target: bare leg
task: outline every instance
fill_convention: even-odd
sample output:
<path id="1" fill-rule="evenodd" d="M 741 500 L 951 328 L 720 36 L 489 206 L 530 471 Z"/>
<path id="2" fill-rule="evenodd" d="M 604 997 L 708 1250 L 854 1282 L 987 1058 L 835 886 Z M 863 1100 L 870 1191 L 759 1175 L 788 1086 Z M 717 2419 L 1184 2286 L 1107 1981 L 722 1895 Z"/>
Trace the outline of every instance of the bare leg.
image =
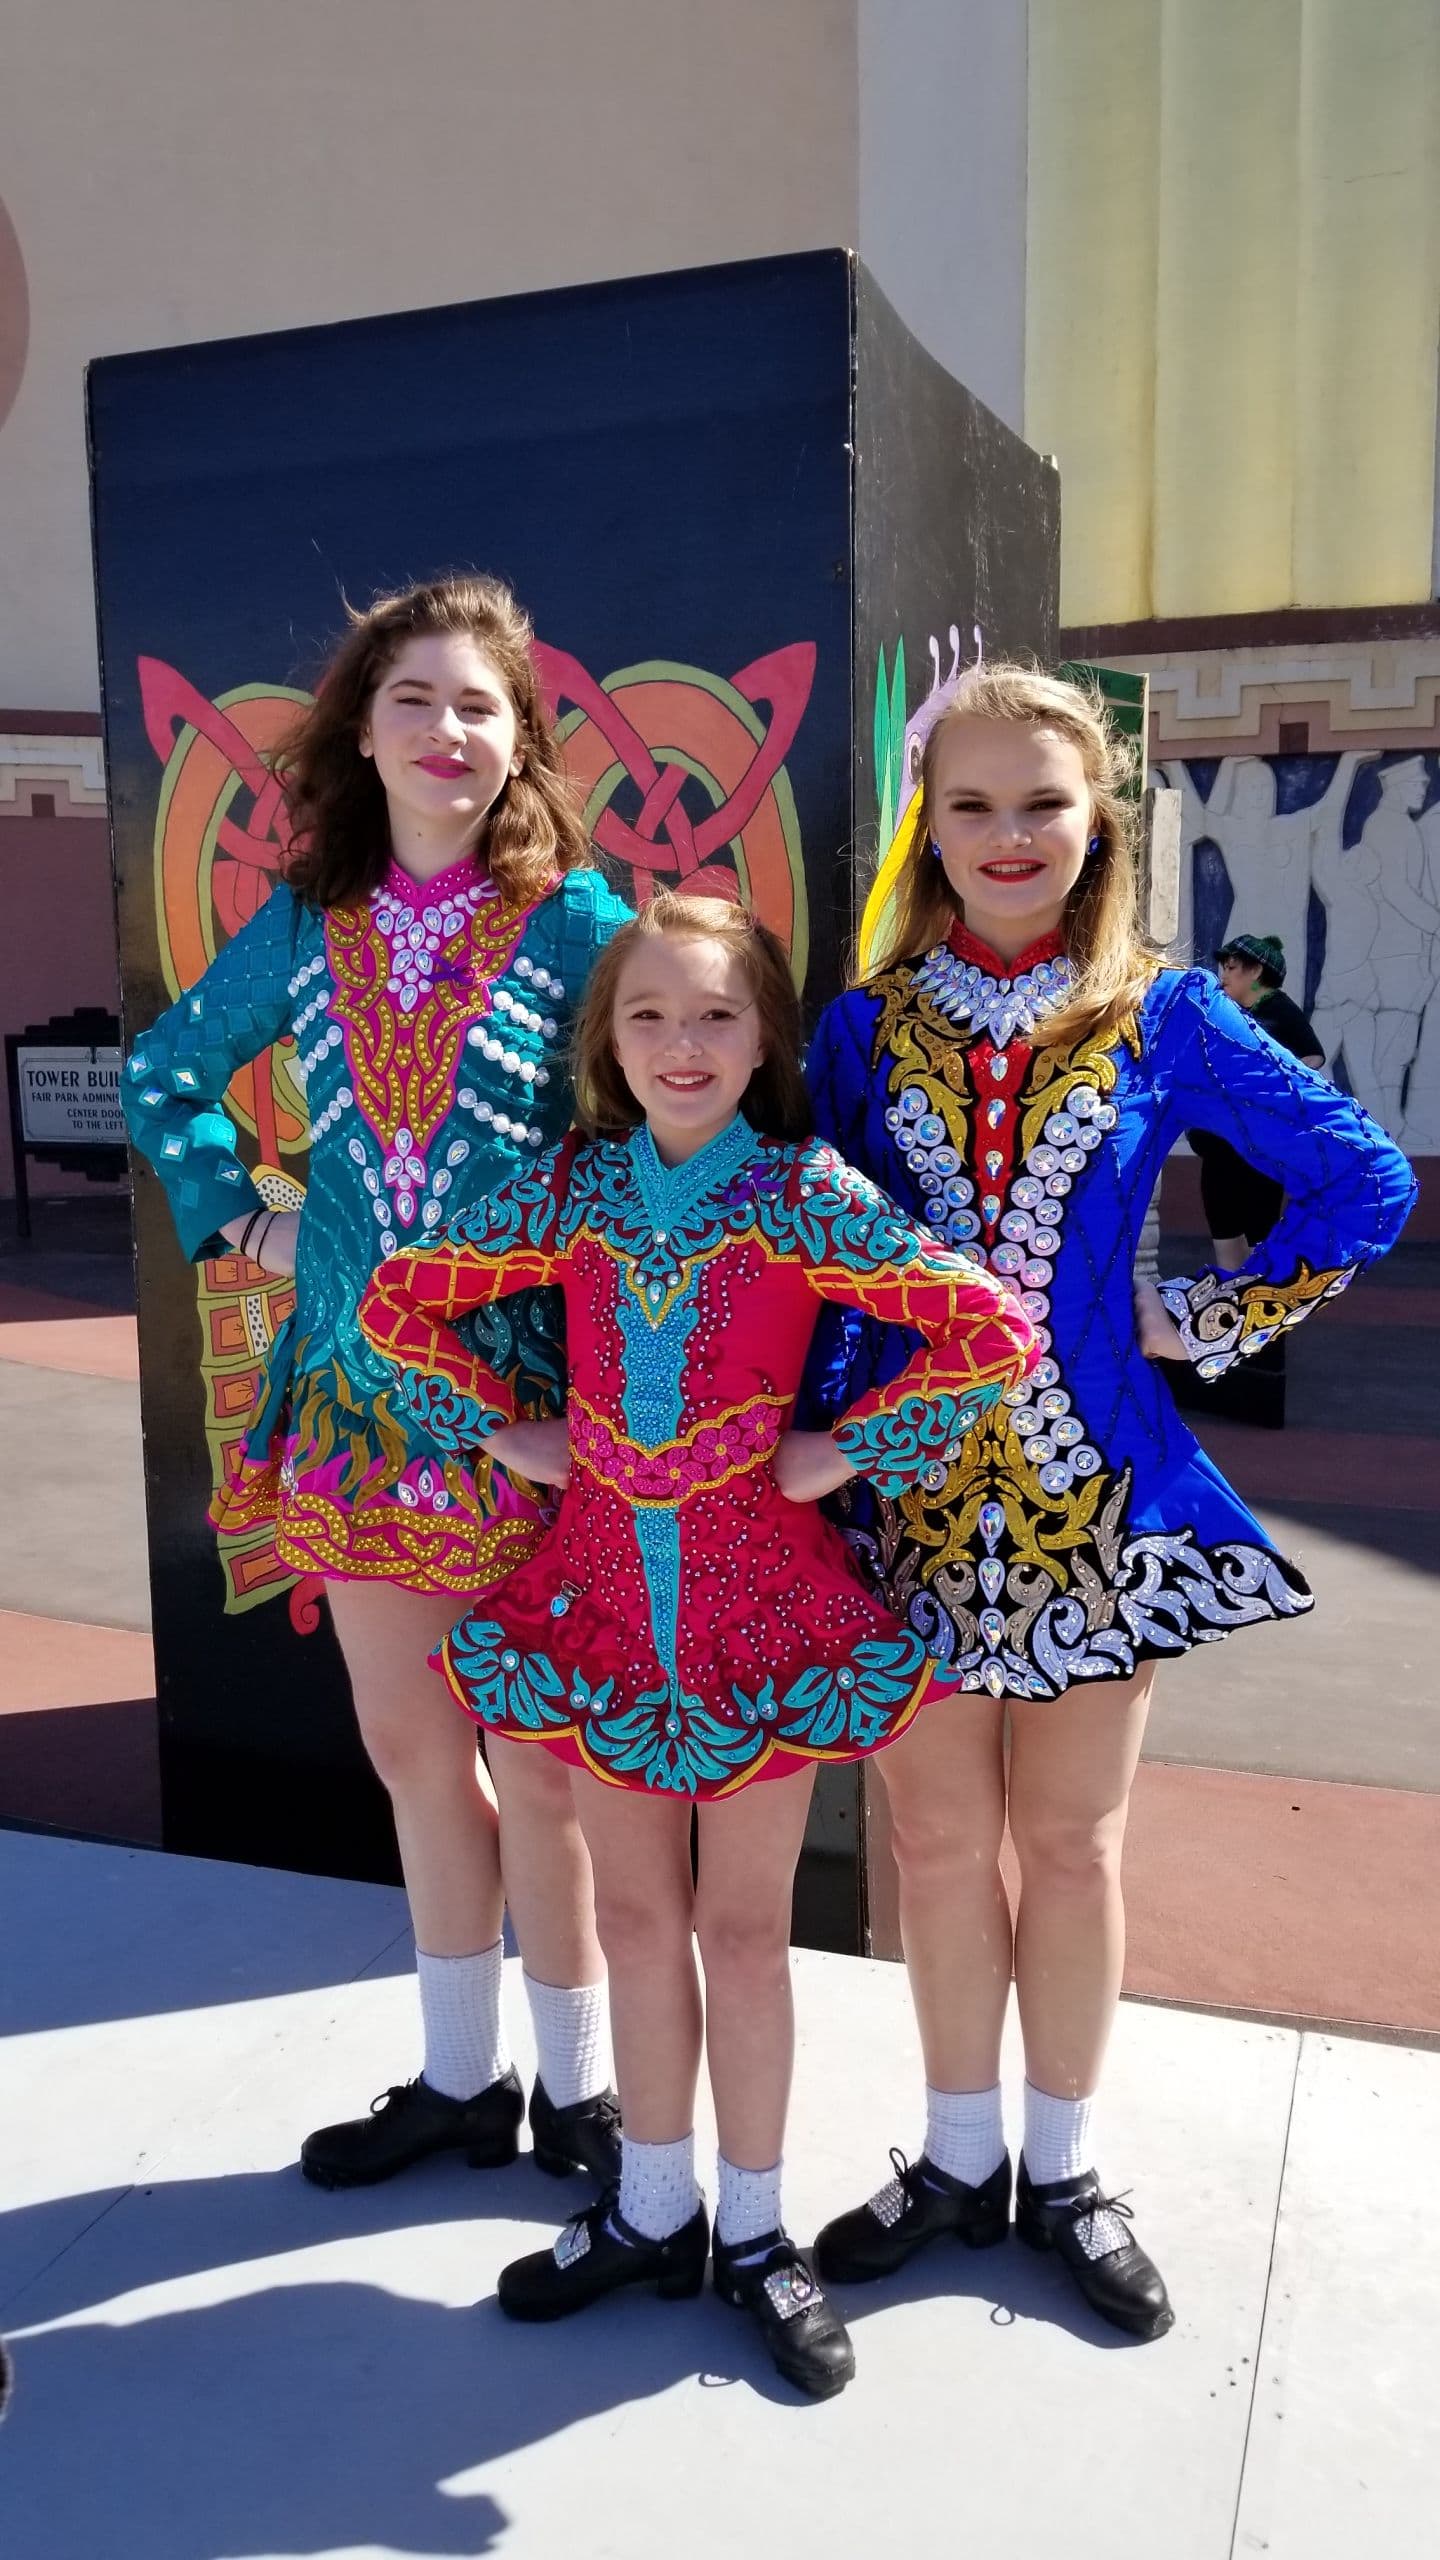
<path id="1" fill-rule="evenodd" d="M 814 1781 L 812 1769 L 747 1787 L 732 1798 L 703 1805 L 699 1817 L 700 1855 L 695 1918 L 706 1982 L 706 2045 L 721 2152 L 735 2167 L 772 2168 L 781 2155 L 793 2064 L 794 2028 L 790 1949 L 793 1882 Z"/>
<path id="2" fill-rule="evenodd" d="M 1011 1700 L 1010 1826 L 1021 1870 L 1021 1896 L 1015 1948 L 1015 1970 L 1029 2081 L 1034 2087 L 1061 2098 L 1087 2097 L 1097 2084 L 1120 1990 L 1126 1946 L 1120 1865 L 1129 1796 L 1143 1738 L 1154 1672 L 1152 1664 L 1127 1683 L 1075 1691 L 1056 1701 Z"/>
<path id="3" fill-rule="evenodd" d="M 426 1661 L 454 1621 L 456 1602 L 382 1583 L 332 1581 L 326 1586 L 332 1617 L 349 1673 L 360 1733 L 371 1762 L 390 1796 L 416 1942 L 431 1955 L 470 1955 L 493 1945 L 502 1933 L 503 1903 L 496 1811 L 481 1783 L 474 1727 Z"/>
<path id="4" fill-rule="evenodd" d="M 1241 1236 L 1212 1238 L 1212 1249 L 1215 1268 L 1230 1272 L 1239 1271 L 1249 1259 L 1252 1248 L 1248 1238 Z"/>
<path id="5" fill-rule="evenodd" d="M 544 1747 L 491 1736 L 486 1747 L 499 1808 L 505 1895 L 529 1976 L 555 1986 L 576 1987 L 601 1981 L 605 1968 L 596 1931 L 591 1863 L 575 1806 L 572 1770 Z"/>
<path id="6" fill-rule="evenodd" d="M 694 1901 L 690 1864 L 690 1806 L 684 1803 L 654 1800 L 578 1771 L 573 1779 L 575 1805 L 592 1860 L 599 1939 L 609 1966 L 611 2029 L 625 2134 L 637 2144 L 670 2144 L 692 2133 L 702 2039 L 702 2014 L 693 1945 Z"/>
<path id="7" fill-rule="evenodd" d="M 928 2080 L 932 2088 L 955 2092 L 992 2089 L 999 2077 L 1000 2045 L 1012 1973 L 1011 1919 L 999 1862 L 1006 1816 L 1002 1704 L 968 1695 L 929 1704 L 877 1761 L 889 1795 L 900 1884 L 901 1930 Z"/>

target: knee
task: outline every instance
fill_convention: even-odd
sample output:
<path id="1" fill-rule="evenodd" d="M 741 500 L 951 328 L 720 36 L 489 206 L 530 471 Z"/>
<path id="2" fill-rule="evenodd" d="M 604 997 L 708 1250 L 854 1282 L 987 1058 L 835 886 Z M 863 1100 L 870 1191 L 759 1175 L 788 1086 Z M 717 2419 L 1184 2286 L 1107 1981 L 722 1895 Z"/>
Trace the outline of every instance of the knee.
<path id="1" fill-rule="evenodd" d="M 475 1731 L 468 1718 L 455 1709 L 453 1720 L 383 1711 L 361 1715 L 361 1735 L 368 1758 L 383 1786 L 392 1797 L 419 1792 L 426 1788 L 478 1784 Z"/>
<path id="2" fill-rule="evenodd" d="M 902 1879 L 908 1890 L 958 1893 L 973 1887 L 977 1893 L 988 1895 L 994 1887 L 1004 1829 L 1004 1808 L 970 1805 L 960 1808 L 941 1799 L 908 1796 L 891 1799 L 892 1847 Z"/>
<path id="3" fill-rule="evenodd" d="M 790 1948 L 790 1900 L 788 1892 L 782 1901 L 739 1904 L 731 1901 L 705 1901 L 703 1887 L 696 1914 L 696 1934 L 707 1981 L 732 1983 L 738 1987 L 766 1988 L 787 1974 Z"/>
<path id="4" fill-rule="evenodd" d="M 1119 1880 L 1125 1821 L 1124 1808 L 1097 1818 L 1071 1817 L 1053 1814 L 1017 1820 L 1012 1808 L 1011 1826 L 1024 1889 L 1082 1901 L 1103 1899 Z"/>
<path id="5" fill-rule="evenodd" d="M 614 1880 L 604 1883 L 596 1877 L 596 1929 L 607 1964 L 616 1973 L 688 1960 L 693 1921 L 689 1900 L 659 1887 L 631 1886 Z"/>

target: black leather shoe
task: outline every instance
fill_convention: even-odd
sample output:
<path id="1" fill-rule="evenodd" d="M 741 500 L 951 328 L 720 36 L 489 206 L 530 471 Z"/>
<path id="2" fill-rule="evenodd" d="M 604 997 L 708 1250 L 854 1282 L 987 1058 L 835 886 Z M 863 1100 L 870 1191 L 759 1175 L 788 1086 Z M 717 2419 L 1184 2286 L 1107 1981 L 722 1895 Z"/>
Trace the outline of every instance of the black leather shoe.
<path id="1" fill-rule="evenodd" d="M 703 2283 L 709 2247 L 709 2223 L 703 2204 L 680 2230 L 658 2243 L 637 2232 L 620 2217 L 613 2192 L 567 2222 L 552 2248 L 515 2261 L 501 2271 L 497 2291 L 501 2309 L 516 2321 L 541 2322 L 563 2318 L 628 2285 L 651 2284 L 667 2300 L 696 2297 Z"/>
<path id="2" fill-rule="evenodd" d="M 316 2131 L 302 2145 L 299 2163 L 307 2180 L 330 2189 L 379 2183 L 433 2154 L 459 2150 L 475 2168 L 505 2166 L 516 2160 L 525 2099 L 513 2068 L 471 2100 L 456 2100 L 430 2089 L 422 2078 L 390 2089 L 374 2102 L 368 2115 Z"/>
<path id="3" fill-rule="evenodd" d="M 778 2230 L 730 2248 L 716 2238 L 713 2254 L 714 2287 L 723 2300 L 750 2313 L 779 2372 L 800 2390 L 818 2399 L 835 2395 L 854 2377 L 854 2350 L 846 2328 L 788 2235 Z"/>
<path id="4" fill-rule="evenodd" d="M 1123 2199 L 1106 2197 L 1093 2170 L 1075 2179 L 1039 2185 L 1031 2183 L 1022 2157 L 1016 2186 L 1016 2236 L 1035 2251 L 1053 2251 L 1068 2269 L 1084 2299 L 1103 2319 L 1143 2339 L 1157 2339 L 1173 2326 L 1174 2315 L 1164 2283 L 1154 2263 L 1130 2234 L 1131 2209 Z"/>
<path id="5" fill-rule="evenodd" d="M 924 2156 L 911 2165 L 899 2149 L 891 2149 L 895 2177 L 866 2204 L 833 2220 L 820 2231 L 815 2248 L 815 2264 L 826 2282 L 853 2283 L 870 2281 L 895 2272 L 922 2246 L 948 2234 L 972 2248 L 989 2247 L 1005 2239 L 1009 2218 L 1011 2173 L 1008 2155 L 981 2186 L 973 2187 L 948 2175 Z"/>
<path id="6" fill-rule="evenodd" d="M 590 2175 L 605 2189 L 618 2184 L 621 2162 L 619 2101 L 613 2089 L 564 2107 L 555 2107 L 538 2077 L 531 2093 L 529 2116 L 535 2165 L 549 2175 L 563 2178 L 578 2169 Z"/>

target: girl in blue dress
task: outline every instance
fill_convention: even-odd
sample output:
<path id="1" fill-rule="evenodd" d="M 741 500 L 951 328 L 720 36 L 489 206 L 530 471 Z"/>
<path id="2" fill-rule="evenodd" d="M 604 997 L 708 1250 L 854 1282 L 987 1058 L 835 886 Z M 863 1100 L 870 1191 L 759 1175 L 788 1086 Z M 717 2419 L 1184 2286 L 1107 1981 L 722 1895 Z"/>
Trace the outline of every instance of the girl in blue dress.
<path id="1" fill-rule="evenodd" d="M 1181 1423 L 1156 1361 L 1187 1359 L 1212 1378 L 1298 1322 L 1395 1241 L 1415 1192 L 1406 1159 L 1354 1103 L 1277 1047 L 1203 972 L 1164 967 L 1139 936 L 1123 749 L 1078 687 L 1004 664 L 971 670 L 930 731 L 890 952 L 870 979 L 827 1009 L 810 1055 L 819 1132 L 945 1241 L 962 1247 L 1018 1289 L 1043 1343 L 1041 1365 L 915 1486 L 891 1495 L 859 1482 L 842 1488 L 839 1511 L 861 1570 L 963 1686 L 882 1755 L 901 1886 L 901 1923 L 929 2084 L 924 2154 L 820 2235 L 818 2265 L 834 2282 L 883 2276 L 942 2233 L 982 2246 L 1005 2236 L 1012 2197 L 998 2080 L 1001 2029 L 1014 1973 L 1028 2074 L 1014 2216 L 1018 2237 L 1059 2257 L 1096 2311 L 1133 2334 L 1159 2336 L 1173 2320 L 1163 2279 L 1094 2173 L 1090 2115 L 1124 1967 L 1121 1846 L 1156 1663 L 1236 1628 L 1309 1610 L 1311 1593 Z M 1243 1266 L 1152 1286 L 1133 1279 L 1140 1227 L 1171 1146 L 1188 1127 L 1213 1131 L 1284 1187 L 1285 1213 Z M 904 1347 L 849 1315 L 829 1318 L 815 1373 L 827 1413 L 883 1378 Z M 1023 1880 L 1014 1930 L 998 1859 L 1007 1819 Z"/>
<path id="2" fill-rule="evenodd" d="M 390 1371 L 362 1336 L 357 1305 L 373 1270 L 494 1190 L 560 1135 L 570 1118 L 569 1033 L 594 957 L 629 913 L 593 867 L 540 691 L 526 616 L 496 580 L 453 578 L 382 598 L 355 619 L 286 755 L 285 776 L 296 849 L 283 882 L 187 993 L 137 1042 L 121 1087 L 133 1140 L 164 1182 L 184 1252 L 199 1261 L 232 1247 L 247 1262 L 295 1278 L 295 1312 L 274 1339 L 264 1383 L 217 1516 L 227 1524 L 272 1523 L 278 1553 L 294 1570 L 323 1576 L 366 1750 L 390 1795 L 416 1938 L 425 2068 L 357 2119 L 310 2135 L 300 2154 L 306 2175 L 327 2187 L 375 2182 L 438 2150 L 459 2149 L 478 2167 L 513 2160 L 524 2106 L 499 2014 L 505 1891 L 521 1943 L 541 2065 L 529 2112 L 537 2156 L 556 2171 L 580 2165 L 607 2177 L 619 2160 L 615 2110 L 602 2057 L 604 1992 L 588 1861 L 563 1770 L 499 1740 L 490 1762 L 504 1833 L 504 1885 L 496 1811 L 478 1778 L 474 1739 L 425 1665 L 467 1599 L 535 1550 L 547 1525 L 535 1498 L 480 1457 L 463 1463 L 397 1405 Z M 298 1214 L 268 1202 L 243 1166 L 223 1099 L 237 1069 L 286 1036 L 306 1087 L 311 1138 L 306 1199 Z M 564 1372 L 553 1294 L 534 1291 L 481 1321 L 487 1355 L 529 1411 L 554 1410 Z"/>

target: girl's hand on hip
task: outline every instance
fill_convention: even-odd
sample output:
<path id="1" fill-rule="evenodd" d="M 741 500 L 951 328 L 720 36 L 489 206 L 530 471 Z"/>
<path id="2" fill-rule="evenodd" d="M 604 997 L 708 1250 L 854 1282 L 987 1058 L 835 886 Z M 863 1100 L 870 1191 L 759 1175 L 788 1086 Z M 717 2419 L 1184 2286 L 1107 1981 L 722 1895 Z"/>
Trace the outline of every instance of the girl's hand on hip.
<path id="1" fill-rule="evenodd" d="M 783 1497 L 795 1503 L 815 1502 L 854 1477 L 857 1471 L 829 1433 L 792 1430 L 783 1435 L 777 1447 L 774 1462 L 775 1481 Z"/>
<path id="2" fill-rule="evenodd" d="M 1134 1283 L 1134 1301 L 1137 1341 L 1143 1356 L 1151 1360 L 1168 1359 L 1189 1363 L 1189 1355 L 1182 1336 L 1167 1310 L 1156 1286 L 1147 1280 L 1137 1278 Z"/>
<path id="3" fill-rule="evenodd" d="M 484 1446 L 485 1454 L 511 1474 L 519 1474 L 538 1484 L 548 1484 L 562 1490 L 570 1483 L 571 1457 L 567 1422 L 563 1417 L 499 1426 L 487 1436 Z"/>

